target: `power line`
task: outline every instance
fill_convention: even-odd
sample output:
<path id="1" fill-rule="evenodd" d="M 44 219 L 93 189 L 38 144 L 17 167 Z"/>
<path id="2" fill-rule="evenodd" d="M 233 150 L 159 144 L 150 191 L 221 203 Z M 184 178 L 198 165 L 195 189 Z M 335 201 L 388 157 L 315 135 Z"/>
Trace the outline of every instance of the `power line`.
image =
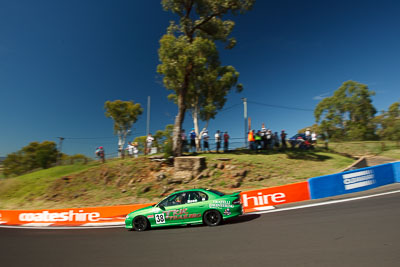
<path id="1" fill-rule="evenodd" d="M 113 137 L 65 137 L 65 139 L 76 140 L 86 140 L 101 139 L 110 139 L 115 138 L 115 136 Z"/>
<path id="2" fill-rule="evenodd" d="M 262 103 L 254 101 L 249 101 L 246 97 L 247 103 L 249 103 L 265 106 L 276 108 L 286 109 L 291 110 L 306 111 L 311 112 L 315 111 L 313 109 L 309 109 L 296 107 L 287 106 L 271 104 L 266 103 Z M 219 113 L 224 112 L 243 104 L 244 103 L 238 103 L 236 104 L 235 104 L 220 110 Z"/>
<path id="3" fill-rule="evenodd" d="M 74 140 L 90 140 L 107 139 L 114 139 L 117 137 L 115 136 L 110 136 L 108 137 L 63 137 L 63 139 Z M 137 136 L 141 134 L 144 134 L 144 132 L 135 132 L 134 135 Z M 55 137 L 58 138 L 60 137 Z M 131 134 L 132 136 L 132 133 Z"/>
<path id="4" fill-rule="evenodd" d="M 257 102 L 253 101 L 246 101 L 249 103 L 265 106 L 277 108 L 292 110 L 304 111 L 308 111 L 312 112 L 314 111 L 313 109 L 309 109 L 293 107 L 277 105 L 262 103 Z"/>
<path id="5" fill-rule="evenodd" d="M 231 109 L 240 105 L 242 105 L 242 103 L 237 103 L 239 104 L 235 104 L 226 108 L 220 110 L 220 112 L 223 112 Z"/>

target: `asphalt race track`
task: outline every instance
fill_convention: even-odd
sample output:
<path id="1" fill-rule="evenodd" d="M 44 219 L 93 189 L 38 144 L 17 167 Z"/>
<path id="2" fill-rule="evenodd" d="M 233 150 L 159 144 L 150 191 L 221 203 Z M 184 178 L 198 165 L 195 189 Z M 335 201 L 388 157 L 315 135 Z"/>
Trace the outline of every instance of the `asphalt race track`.
<path id="1" fill-rule="evenodd" d="M 343 266 L 400 266 L 400 193 L 396 193 L 377 197 L 336 204 L 257 215 L 242 216 L 224 225 L 216 227 L 197 226 L 159 229 L 143 232 L 128 231 L 123 228 L 79 230 L 52 230 L 10 229 L 0 228 L 0 266 L 189 266 Z"/>

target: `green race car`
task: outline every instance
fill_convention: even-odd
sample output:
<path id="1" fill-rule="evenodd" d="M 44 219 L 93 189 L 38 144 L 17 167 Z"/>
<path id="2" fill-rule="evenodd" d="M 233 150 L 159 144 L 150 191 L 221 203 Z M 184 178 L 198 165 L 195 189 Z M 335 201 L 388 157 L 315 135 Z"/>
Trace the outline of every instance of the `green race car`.
<path id="1" fill-rule="evenodd" d="M 126 228 L 138 231 L 143 231 L 151 227 L 157 227 L 178 225 L 199 224 L 203 223 L 209 226 L 215 226 L 220 224 L 223 220 L 241 215 L 243 213 L 239 192 L 234 194 L 226 195 L 218 191 L 209 189 L 192 189 L 190 190 L 179 191 L 170 195 L 155 205 L 137 210 L 127 215 L 125 221 Z"/>

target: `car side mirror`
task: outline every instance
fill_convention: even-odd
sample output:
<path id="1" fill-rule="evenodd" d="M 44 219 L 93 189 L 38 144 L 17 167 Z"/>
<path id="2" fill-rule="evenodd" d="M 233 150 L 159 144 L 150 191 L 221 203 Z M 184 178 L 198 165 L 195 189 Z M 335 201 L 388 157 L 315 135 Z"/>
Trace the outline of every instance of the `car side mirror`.
<path id="1" fill-rule="evenodd" d="M 158 207 L 163 210 L 165 210 L 165 206 L 161 204 L 159 204 Z"/>

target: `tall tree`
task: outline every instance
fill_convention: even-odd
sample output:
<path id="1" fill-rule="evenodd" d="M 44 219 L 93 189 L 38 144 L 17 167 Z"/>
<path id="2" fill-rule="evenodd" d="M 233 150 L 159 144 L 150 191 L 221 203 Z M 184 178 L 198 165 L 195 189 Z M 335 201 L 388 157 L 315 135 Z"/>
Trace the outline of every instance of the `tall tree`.
<path id="1" fill-rule="evenodd" d="M 212 77 L 214 71 L 214 80 L 221 79 L 222 75 L 219 68 L 218 51 L 214 41 L 221 41 L 226 44 L 226 48 L 232 48 L 236 42 L 233 38 L 227 39 L 233 28 L 234 24 L 233 20 L 222 20 L 223 16 L 229 13 L 235 14 L 244 12 L 248 10 L 253 6 L 254 0 L 162 0 L 162 5 L 164 10 L 173 12 L 179 16 L 179 23 L 171 22 L 166 34 L 160 40 L 159 58 L 162 64 L 158 65 L 157 71 L 164 76 L 163 81 L 165 87 L 174 92 L 177 105 L 178 105 L 178 113 L 175 119 L 173 134 L 173 154 L 177 156 L 181 155 L 182 149 L 182 145 L 180 135 L 186 110 L 191 108 L 195 115 L 200 111 L 194 108 L 205 107 L 205 102 L 201 101 L 198 97 L 205 88 L 206 80 Z M 231 66 L 231 75 L 237 76 L 237 72 Z M 219 88 L 215 85 L 214 89 Z"/>
<path id="2" fill-rule="evenodd" d="M 48 168 L 57 161 L 58 152 L 56 143 L 51 141 L 43 141 L 42 143 L 36 142 L 32 142 L 28 145 L 24 147 L 20 150 L 14 153 L 8 154 L 4 162 L 4 173 L 6 176 L 13 175 L 20 175 L 29 171 L 39 168 Z"/>
<path id="3" fill-rule="evenodd" d="M 385 140 L 400 141 L 400 100 L 399 102 L 395 102 L 389 107 L 388 111 L 383 111 L 381 115 L 377 116 L 375 119 L 379 127 L 378 130 L 378 134 L 380 138 Z"/>
<path id="4" fill-rule="evenodd" d="M 133 125 L 137 120 L 139 116 L 143 111 L 140 104 L 138 103 L 135 104 L 133 101 L 125 101 L 117 100 L 112 102 L 110 101 L 106 101 L 104 107 L 106 111 L 105 113 L 106 117 L 112 118 L 114 121 L 114 132 L 118 137 L 118 141 L 119 139 L 118 145 L 122 148 L 124 147 L 127 137 L 130 132 Z M 121 154 L 119 151 L 119 157 Z"/>
<path id="5" fill-rule="evenodd" d="M 375 92 L 369 90 L 367 85 L 352 81 L 346 81 L 335 91 L 333 96 L 325 98 L 319 103 L 314 111 L 315 118 L 317 123 L 320 123 L 320 129 L 330 138 L 344 140 L 372 140 L 376 138 L 375 131 L 375 125 L 373 120 L 376 110 L 372 104 L 371 96 L 375 95 Z"/>
<path id="6" fill-rule="evenodd" d="M 39 146 L 36 151 L 36 161 L 39 166 L 44 169 L 48 168 L 52 165 L 51 164 L 56 162 L 57 160 L 58 152 L 56 143 L 51 141 L 43 141 Z"/>

